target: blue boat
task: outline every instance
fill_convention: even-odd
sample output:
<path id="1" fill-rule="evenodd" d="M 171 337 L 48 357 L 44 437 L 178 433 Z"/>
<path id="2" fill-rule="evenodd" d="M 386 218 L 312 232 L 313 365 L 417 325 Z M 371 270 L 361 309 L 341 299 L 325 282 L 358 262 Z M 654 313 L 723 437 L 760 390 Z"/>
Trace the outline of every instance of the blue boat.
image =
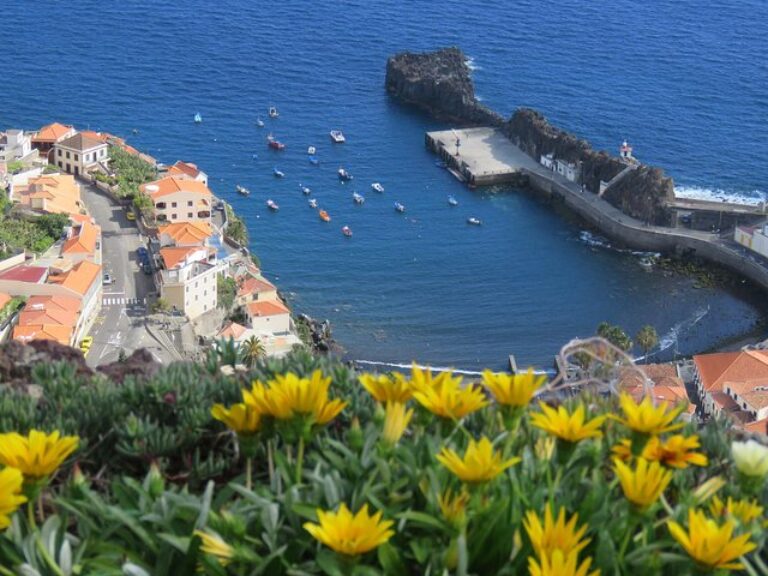
<path id="1" fill-rule="evenodd" d="M 318 166 L 319 164 L 319 160 L 314 156 L 309 156 L 309 161 L 311 165 Z"/>
<path id="2" fill-rule="evenodd" d="M 275 177 L 282 178 L 285 176 L 285 173 L 280 170 L 276 167 L 273 169 L 273 173 Z"/>

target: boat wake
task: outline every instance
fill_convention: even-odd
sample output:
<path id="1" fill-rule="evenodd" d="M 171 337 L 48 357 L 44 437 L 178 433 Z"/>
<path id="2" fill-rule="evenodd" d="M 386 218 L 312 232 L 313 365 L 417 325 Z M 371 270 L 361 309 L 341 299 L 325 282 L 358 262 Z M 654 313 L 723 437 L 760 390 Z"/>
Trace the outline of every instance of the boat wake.
<path id="1" fill-rule="evenodd" d="M 665 351 L 677 345 L 681 336 L 689 331 L 705 317 L 710 311 L 710 306 L 697 309 L 690 317 L 680 321 L 673 325 L 659 340 L 658 346 L 651 355 Z M 636 358 L 637 361 L 645 360 L 646 356 Z"/>
<path id="2" fill-rule="evenodd" d="M 640 251 L 617 247 L 611 244 L 607 238 L 593 234 L 588 231 L 581 231 L 579 234 L 579 240 L 586 245 L 593 247 L 601 248 L 622 254 L 626 254 L 642 258 L 653 257 L 659 258 L 662 255 L 660 253 L 654 252 Z"/>
<path id="3" fill-rule="evenodd" d="M 715 188 L 714 189 L 697 186 L 676 186 L 674 190 L 676 198 L 681 198 L 701 200 L 726 202 L 736 204 L 757 205 L 768 200 L 766 193 L 760 190 L 754 190 L 750 192 L 731 192 Z"/>
<path id="4" fill-rule="evenodd" d="M 395 369 L 410 370 L 414 364 L 396 363 L 362 360 L 353 360 L 352 362 L 357 365 L 370 366 L 376 368 L 382 368 L 388 371 Z M 418 369 L 428 369 L 434 372 L 450 372 L 454 374 L 458 374 L 470 376 L 481 376 L 483 372 L 468 370 L 458 369 L 451 367 L 427 366 L 415 364 Z M 534 374 L 548 374 L 551 378 L 554 374 L 553 370 L 534 370 Z"/>

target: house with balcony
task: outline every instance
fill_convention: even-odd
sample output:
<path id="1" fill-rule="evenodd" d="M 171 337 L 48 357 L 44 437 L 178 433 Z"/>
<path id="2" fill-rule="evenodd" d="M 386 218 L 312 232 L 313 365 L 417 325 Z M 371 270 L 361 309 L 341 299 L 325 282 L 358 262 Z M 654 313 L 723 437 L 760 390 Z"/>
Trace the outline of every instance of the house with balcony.
<path id="1" fill-rule="evenodd" d="M 75 135 L 76 131 L 73 126 L 65 125 L 57 122 L 44 126 L 33 135 L 31 139 L 31 144 L 33 148 L 38 150 L 40 157 L 47 160 L 52 164 L 52 159 L 51 152 L 55 144 L 70 137 Z"/>
<path id="2" fill-rule="evenodd" d="M 223 270 L 216 259 L 215 249 L 204 245 L 179 247 L 169 246 L 161 248 L 159 252 L 163 267 L 159 272 L 160 296 L 164 299 L 175 309 L 194 319 L 209 311 L 214 310 L 217 305 L 217 275 Z"/>
<path id="3" fill-rule="evenodd" d="M 12 162 L 34 160 L 38 153 L 32 149 L 31 136 L 20 129 L 10 129 L 5 132 L 0 132 L 0 164 L 5 163 L 7 164 Z"/>
<path id="4" fill-rule="evenodd" d="M 159 223 L 195 222 L 200 221 L 210 224 L 212 207 L 212 193 L 203 182 L 197 180 L 168 176 L 159 180 L 140 186 L 140 190 L 149 196 L 153 203 L 155 219 Z"/>
<path id="5" fill-rule="evenodd" d="M 106 165 L 109 159 L 107 142 L 89 136 L 82 133 L 78 133 L 73 136 L 59 141 L 54 144 L 52 154 L 49 161 L 65 172 L 78 176 L 84 175 L 94 170 L 100 165 Z"/>

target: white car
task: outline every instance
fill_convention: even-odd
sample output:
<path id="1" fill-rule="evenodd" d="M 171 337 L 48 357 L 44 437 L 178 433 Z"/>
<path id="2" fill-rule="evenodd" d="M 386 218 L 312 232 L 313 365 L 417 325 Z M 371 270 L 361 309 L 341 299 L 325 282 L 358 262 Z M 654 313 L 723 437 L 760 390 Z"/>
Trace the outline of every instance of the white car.
<path id="1" fill-rule="evenodd" d="M 106 273 L 103 276 L 103 285 L 110 285 L 114 283 L 115 281 L 113 277 L 110 274 Z"/>

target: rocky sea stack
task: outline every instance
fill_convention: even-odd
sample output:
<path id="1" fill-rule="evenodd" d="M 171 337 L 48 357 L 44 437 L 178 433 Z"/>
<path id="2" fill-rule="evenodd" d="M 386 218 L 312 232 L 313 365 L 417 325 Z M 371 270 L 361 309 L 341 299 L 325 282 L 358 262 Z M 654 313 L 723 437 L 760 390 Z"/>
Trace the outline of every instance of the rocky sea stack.
<path id="1" fill-rule="evenodd" d="M 466 56 L 459 48 L 451 47 L 428 53 L 402 53 L 388 58 L 385 84 L 388 92 L 403 102 L 419 107 L 437 118 L 467 126 L 492 126 L 501 129 L 504 134 L 527 154 L 538 161 L 542 155 L 551 154 L 556 158 L 571 162 L 580 162 L 582 167 L 581 177 L 587 190 L 597 194 L 600 190 L 600 182 L 609 182 L 627 167 L 621 159 L 606 152 L 594 150 L 587 141 L 554 126 L 538 111 L 525 108 L 517 109 L 508 121 L 477 101 Z M 664 204 L 674 196 L 674 183 L 661 169 L 640 164 L 606 191 L 604 198 L 626 214 L 651 224 L 668 225 L 671 218 Z"/>

